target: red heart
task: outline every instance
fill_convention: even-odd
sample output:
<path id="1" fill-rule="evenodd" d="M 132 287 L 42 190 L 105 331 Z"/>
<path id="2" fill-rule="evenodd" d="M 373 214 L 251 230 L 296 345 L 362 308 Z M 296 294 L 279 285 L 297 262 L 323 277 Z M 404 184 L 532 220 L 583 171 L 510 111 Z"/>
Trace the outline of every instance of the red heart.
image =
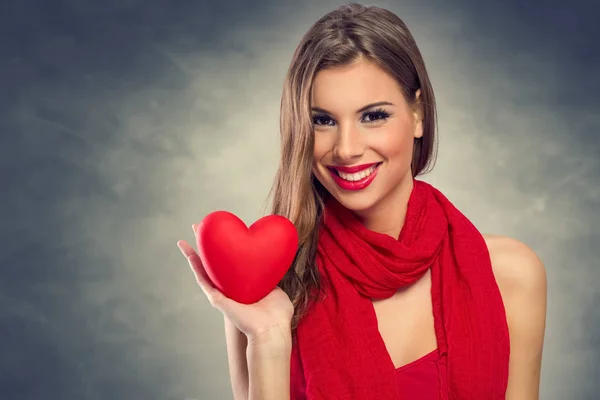
<path id="1" fill-rule="evenodd" d="M 298 244 L 298 233 L 292 222 L 283 216 L 273 215 L 262 217 L 248 228 L 241 219 L 228 211 L 217 211 L 207 215 L 197 227 L 197 244 L 200 257 L 208 276 L 216 288 L 228 297 L 243 304 L 249 304 L 259 301 L 272 291 L 283 277 L 291 265 L 296 255 Z"/>

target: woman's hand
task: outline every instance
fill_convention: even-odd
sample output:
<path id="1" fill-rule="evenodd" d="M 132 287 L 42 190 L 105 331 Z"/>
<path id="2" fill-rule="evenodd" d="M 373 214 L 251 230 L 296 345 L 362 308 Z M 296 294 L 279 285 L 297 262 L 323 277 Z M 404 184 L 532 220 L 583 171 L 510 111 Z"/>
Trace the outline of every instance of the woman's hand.
<path id="1" fill-rule="evenodd" d="M 181 240 L 176 243 L 183 254 L 187 259 L 199 285 L 206 295 L 211 305 L 220 311 L 242 332 L 246 335 L 250 344 L 260 344 L 274 341 L 287 344 L 291 339 L 291 321 L 294 309 L 289 297 L 279 287 L 275 287 L 267 296 L 255 303 L 246 305 L 235 301 L 227 297 L 214 286 L 208 277 L 197 252 L 185 240 Z M 193 229 L 196 235 L 196 224 Z"/>

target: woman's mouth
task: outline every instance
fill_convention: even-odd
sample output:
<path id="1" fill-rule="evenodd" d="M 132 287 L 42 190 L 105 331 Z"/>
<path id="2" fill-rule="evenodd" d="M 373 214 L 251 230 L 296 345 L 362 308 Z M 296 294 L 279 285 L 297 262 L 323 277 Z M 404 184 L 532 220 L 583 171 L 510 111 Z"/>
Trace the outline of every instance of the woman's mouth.
<path id="1" fill-rule="evenodd" d="M 342 167 L 338 168 L 333 166 L 328 168 L 335 182 L 341 189 L 353 191 L 365 189 L 367 187 L 372 183 L 376 176 L 382 162 L 378 162 L 364 168 L 360 169 L 357 167 Z"/>

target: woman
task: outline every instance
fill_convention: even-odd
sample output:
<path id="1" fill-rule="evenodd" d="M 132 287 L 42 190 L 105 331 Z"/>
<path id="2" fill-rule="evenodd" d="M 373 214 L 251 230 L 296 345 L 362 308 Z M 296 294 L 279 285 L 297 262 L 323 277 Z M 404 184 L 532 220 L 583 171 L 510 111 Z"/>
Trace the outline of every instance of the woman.
<path id="1" fill-rule="evenodd" d="M 296 50 L 285 82 L 281 108 L 282 156 L 273 189 L 273 213 L 283 215 L 295 223 L 301 241 L 295 261 L 278 288 L 256 304 L 242 305 L 228 299 L 210 284 L 195 251 L 183 240 L 178 243 L 212 305 L 224 313 L 232 385 L 236 399 L 494 399 L 538 399 L 545 317 L 546 281 L 543 264 L 527 246 L 510 238 L 481 234 L 437 189 L 415 178 L 431 165 L 435 139 L 435 104 L 433 91 L 420 53 L 406 25 L 393 13 L 380 8 L 349 4 L 328 13 L 311 27 Z"/>

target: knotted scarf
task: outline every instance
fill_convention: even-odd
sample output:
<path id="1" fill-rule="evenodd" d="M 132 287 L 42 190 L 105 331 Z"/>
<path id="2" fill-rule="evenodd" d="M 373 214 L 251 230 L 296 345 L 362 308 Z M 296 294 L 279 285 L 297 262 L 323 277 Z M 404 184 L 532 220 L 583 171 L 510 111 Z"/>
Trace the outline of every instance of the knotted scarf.
<path id="1" fill-rule="evenodd" d="M 372 300 L 392 297 L 400 288 L 416 282 L 431 267 L 432 297 L 435 329 L 440 355 L 446 357 L 448 393 L 440 393 L 440 398 L 456 400 L 489 400 L 504 399 L 508 379 L 509 337 L 504 306 L 493 273 L 486 243 L 478 230 L 443 194 L 428 183 L 414 179 L 403 227 L 398 238 L 369 230 L 348 210 L 334 200 L 327 200 L 319 233 L 317 261 L 326 296 L 313 304 L 298 326 L 292 354 L 292 400 L 304 397 L 309 400 L 396 400 L 399 396 L 393 363 L 380 334 Z"/>

